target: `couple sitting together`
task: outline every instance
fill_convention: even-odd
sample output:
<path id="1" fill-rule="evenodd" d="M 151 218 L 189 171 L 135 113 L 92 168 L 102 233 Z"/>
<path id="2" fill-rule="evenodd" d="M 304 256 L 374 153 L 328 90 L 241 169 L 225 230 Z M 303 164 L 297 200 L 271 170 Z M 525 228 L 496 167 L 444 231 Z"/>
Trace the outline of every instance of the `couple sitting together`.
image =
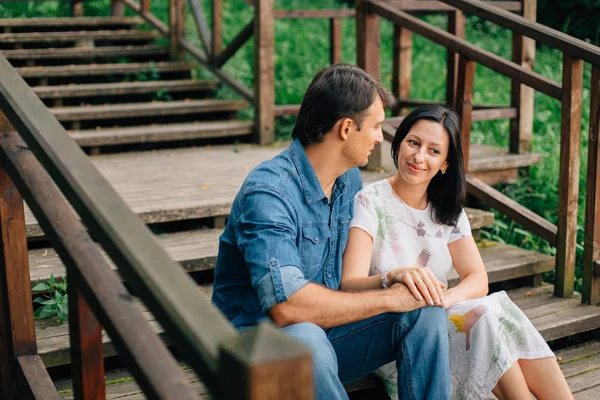
<path id="1" fill-rule="evenodd" d="M 463 206 L 466 195 L 459 117 L 453 110 L 440 106 L 420 107 L 404 118 L 392 142 L 392 156 L 398 171 L 394 176 L 363 187 L 358 167 L 366 165 L 373 147 L 383 141 L 384 108 L 395 102 L 390 92 L 379 82 L 356 66 L 336 65 L 320 71 L 309 86 L 301 104 L 290 147 L 271 160 L 262 163 L 249 174 L 234 201 L 226 228 L 220 239 L 212 301 L 240 331 L 267 319 L 312 351 L 316 399 L 348 399 L 343 384 L 374 372 L 383 379 L 389 397 L 405 399 L 483 399 L 492 392 L 500 399 L 531 399 L 531 392 L 539 399 L 569 399 L 573 398 L 550 348 L 518 307 L 503 292 L 488 294 L 487 274 L 473 237 Z M 447 276 L 454 267 L 462 282 L 446 291 Z"/>

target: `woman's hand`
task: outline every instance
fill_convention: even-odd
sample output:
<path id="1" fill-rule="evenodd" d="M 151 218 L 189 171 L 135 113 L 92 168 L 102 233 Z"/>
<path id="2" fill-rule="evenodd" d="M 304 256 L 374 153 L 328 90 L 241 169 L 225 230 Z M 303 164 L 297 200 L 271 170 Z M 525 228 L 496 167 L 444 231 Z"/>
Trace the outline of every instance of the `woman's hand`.
<path id="1" fill-rule="evenodd" d="M 396 282 L 405 284 L 417 301 L 425 300 L 428 305 L 440 305 L 444 299 L 444 295 L 442 290 L 447 286 L 438 280 L 429 268 L 425 267 L 408 267 L 391 270 L 388 270 L 387 275 L 388 279 L 392 283 Z"/>

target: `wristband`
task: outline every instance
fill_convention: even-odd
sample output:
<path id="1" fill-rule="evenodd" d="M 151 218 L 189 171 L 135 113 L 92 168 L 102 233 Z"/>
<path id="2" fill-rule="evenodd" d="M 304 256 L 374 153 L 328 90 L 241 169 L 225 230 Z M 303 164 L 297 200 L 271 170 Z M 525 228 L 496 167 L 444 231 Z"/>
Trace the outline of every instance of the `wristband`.
<path id="1" fill-rule="evenodd" d="M 381 284 L 384 289 L 389 289 L 388 285 L 389 281 L 387 275 L 388 271 L 385 271 L 381 276 Z"/>

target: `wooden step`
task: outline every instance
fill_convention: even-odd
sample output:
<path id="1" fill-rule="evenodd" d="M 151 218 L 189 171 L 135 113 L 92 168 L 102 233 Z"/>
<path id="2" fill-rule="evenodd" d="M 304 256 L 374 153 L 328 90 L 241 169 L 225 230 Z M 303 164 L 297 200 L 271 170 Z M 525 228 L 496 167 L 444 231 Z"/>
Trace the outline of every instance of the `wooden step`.
<path id="1" fill-rule="evenodd" d="M 142 56 L 146 57 L 167 56 L 169 53 L 169 49 L 163 46 L 151 45 L 145 45 L 141 46 L 111 46 L 92 48 L 66 48 L 5 50 L 0 51 L 9 61 L 22 60 L 40 60 L 63 59 L 88 59 L 118 57 L 123 57 Z"/>
<path id="2" fill-rule="evenodd" d="M 220 85 L 217 81 L 195 80 L 158 80 L 156 81 L 145 81 L 91 84 L 80 84 L 45 86 L 38 86 L 33 88 L 34 92 L 42 99 L 54 99 L 84 97 L 113 96 L 132 95 L 154 93 L 161 91 L 166 91 L 167 93 L 182 92 L 213 91 Z"/>
<path id="3" fill-rule="evenodd" d="M 50 110 L 59 121 L 76 121 L 144 117 L 152 116 L 152 117 L 172 115 L 224 112 L 233 112 L 247 107 L 247 103 L 243 101 L 231 100 L 205 99 L 207 100 L 174 101 L 168 102 L 134 103 L 130 103 L 109 105 L 95 105 L 83 107 L 61 107 L 51 108 Z"/>
<path id="4" fill-rule="evenodd" d="M 81 147 L 90 146 L 101 146 L 122 144 L 160 142 L 195 139 L 225 137 L 242 136 L 252 133 L 254 128 L 254 123 L 250 121 L 203 121 L 194 123 L 139 126 L 128 128 L 121 128 L 94 130 L 90 130 L 72 131 L 71 136 Z"/>
<path id="5" fill-rule="evenodd" d="M 157 236 L 158 241 L 175 261 L 179 262 L 188 272 L 211 270 L 214 268 L 218 251 L 218 241 L 223 229 L 201 229 L 161 235 Z M 548 271 L 554 269 L 554 259 L 546 255 L 521 249 L 513 246 L 498 243 L 494 246 L 490 246 L 479 248 L 489 275 L 490 283 L 501 281 Z M 66 273 L 64 266 L 52 248 L 29 250 L 30 276 L 32 288 L 38 283 L 48 280 L 51 274 L 58 279 L 63 279 Z M 456 285 L 459 279 L 454 272 L 449 278 L 450 287 Z M 500 254 L 506 254 L 506 258 L 502 260 Z"/>
<path id="6" fill-rule="evenodd" d="M 129 206 L 146 223 L 159 223 L 229 215 L 232 202 L 248 173 L 261 162 L 273 158 L 289 145 L 286 143 L 276 143 L 270 146 L 242 145 L 229 145 L 129 153 L 111 154 L 89 157 L 92 162 Z M 42 232 L 30 211 L 27 207 L 25 215 L 27 235 L 31 237 L 41 236 Z M 478 229 L 493 223 L 493 214 L 484 211 L 470 212 L 479 222 L 473 221 L 473 228 Z M 390 172 L 380 172 L 362 171 L 364 185 L 389 176 Z"/>
<path id="7" fill-rule="evenodd" d="M 523 308 L 524 313 L 529 317 L 533 324 L 547 341 L 569 336 L 575 333 L 584 332 L 594 329 L 600 328 L 600 307 L 596 306 L 584 305 L 580 303 L 574 308 L 566 308 L 550 294 L 546 293 L 553 290 L 553 285 L 543 285 L 542 290 L 528 289 L 530 294 L 527 299 L 542 296 L 548 302 L 529 308 Z M 38 352 L 47 367 L 70 364 L 68 330 L 68 322 L 60 325 L 54 320 L 36 320 L 36 331 L 38 347 Z M 106 334 L 103 335 L 105 357 L 117 354 Z M 142 311 L 156 331 L 162 335 L 162 330 L 148 311 Z M 200 285 L 200 289 L 210 296 L 212 292 L 212 284 Z M 540 310 L 548 310 L 549 308 L 553 309 L 542 316 L 536 316 Z M 508 295 L 512 298 L 514 297 L 512 291 L 507 291 Z M 516 289 L 517 294 L 523 293 L 523 289 Z M 579 302 L 579 299 L 571 299 L 575 302 Z"/>
<path id="8" fill-rule="evenodd" d="M 64 17 L 62 18 L 22 18 L 0 19 L 0 28 L 27 28 L 33 30 L 44 28 L 63 28 L 67 27 L 90 28 L 108 27 L 119 28 L 126 27 L 133 28 L 143 23 L 142 19 L 138 17 Z"/>
<path id="9" fill-rule="evenodd" d="M 159 73 L 176 72 L 188 72 L 196 67 L 194 64 L 186 62 L 144 62 L 140 63 L 113 63 L 81 65 L 49 66 L 25 67 L 15 68 L 23 78 L 50 78 L 67 77 L 71 78 L 89 76 L 116 75 L 147 73 L 151 71 L 155 71 Z"/>
<path id="10" fill-rule="evenodd" d="M 98 41 L 135 41 L 144 40 L 148 41 L 161 37 L 158 33 L 152 31 L 132 30 L 100 30 L 96 31 L 76 31 L 54 32 L 36 32 L 10 33 L 0 34 L 0 43 L 5 44 L 42 43 L 54 42 L 59 43 L 63 42 Z"/>

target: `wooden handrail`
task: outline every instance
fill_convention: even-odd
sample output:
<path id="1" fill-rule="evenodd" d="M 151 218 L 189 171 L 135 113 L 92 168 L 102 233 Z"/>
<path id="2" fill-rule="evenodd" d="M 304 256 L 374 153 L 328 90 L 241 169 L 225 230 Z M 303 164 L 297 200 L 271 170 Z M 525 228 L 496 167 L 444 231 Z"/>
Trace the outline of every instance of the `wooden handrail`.
<path id="1" fill-rule="evenodd" d="M 474 61 L 510 78 L 519 80 L 523 84 L 529 86 L 553 98 L 561 100 L 562 96 L 562 88 L 560 84 L 534 72 L 530 72 L 521 66 L 494 54 L 464 40 L 458 38 L 438 28 L 434 27 L 407 13 L 396 9 L 384 2 L 375 0 L 367 0 L 367 4 L 370 11 L 406 28 L 462 55 L 466 58 Z"/>
<path id="2" fill-rule="evenodd" d="M 153 313 L 170 337 L 188 358 L 189 362 L 207 382 L 216 382 L 217 362 L 220 342 L 237 334 L 229 323 L 214 307 L 209 306 L 190 277 L 157 244 L 150 231 L 124 203 L 104 177 L 97 171 L 85 154 L 69 136 L 56 119 L 10 65 L 4 56 L 0 55 L 0 108 L 59 187 L 108 254 L 116 263 L 122 276 Z"/>
<path id="3" fill-rule="evenodd" d="M 456 10 L 456 8 L 443 3 L 442 1 L 422 0 L 393 0 L 386 2 L 395 7 L 407 11 L 451 11 Z M 487 3 L 508 11 L 521 11 L 521 2 L 517 1 L 484 1 Z"/>
<path id="4" fill-rule="evenodd" d="M 12 179 L 24 197 L 54 248 L 60 255 L 67 268 L 70 287 L 77 287 L 84 295 L 112 339 L 120 354 L 124 356 L 131 369 L 140 373 L 135 376 L 146 392 L 161 396 L 177 393 L 184 398 L 191 399 L 197 397 L 193 389 L 179 383 L 186 381 L 175 360 L 139 310 L 121 280 L 111 268 L 98 247 L 91 239 L 85 228 L 74 214 L 63 196 L 53 183 L 51 178 L 17 134 L 13 132 L 4 134 L 0 139 L 0 147 Z M 71 297 L 70 302 L 78 300 Z"/>
<path id="5" fill-rule="evenodd" d="M 600 48 L 584 41 L 573 37 L 544 25 L 528 20 L 520 16 L 513 14 L 486 2 L 475 0 L 440 0 L 465 12 L 474 14 L 484 19 L 509 29 L 512 31 L 528 37 L 557 49 L 577 59 L 581 59 L 594 65 L 600 66 Z"/>

